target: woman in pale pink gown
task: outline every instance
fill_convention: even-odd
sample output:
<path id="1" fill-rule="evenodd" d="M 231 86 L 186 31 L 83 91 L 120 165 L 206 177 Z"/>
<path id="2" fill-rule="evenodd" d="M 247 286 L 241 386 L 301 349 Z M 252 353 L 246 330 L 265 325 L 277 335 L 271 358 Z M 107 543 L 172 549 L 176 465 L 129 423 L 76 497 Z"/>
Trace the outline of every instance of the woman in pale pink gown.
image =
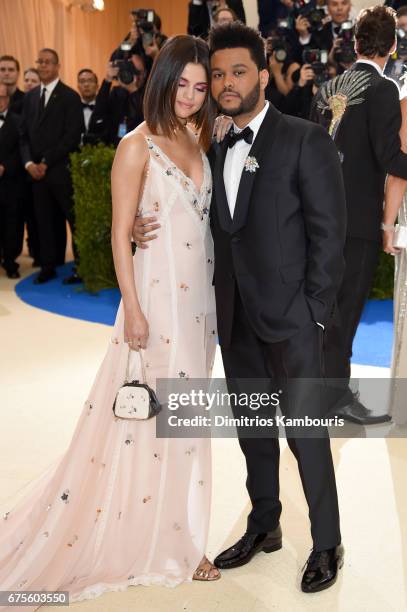
<path id="1" fill-rule="evenodd" d="M 140 377 L 138 346 L 143 349 L 148 382 L 154 389 L 157 378 L 207 378 L 213 365 L 216 336 L 214 296 L 212 291 L 213 255 L 208 219 L 212 185 L 209 163 L 202 149 L 209 146 L 213 115 L 209 93 L 209 67 L 207 47 L 204 41 L 181 35 L 165 44 L 152 70 L 145 97 L 145 123 L 124 138 L 117 151 L 112 173 L 113 216 L 112 243 L 116 272 L 122 296 L 110 344 L 85 404 L 70 445 L 59 463 L 33 483 L 29 494 L 14 508 L 8 508 L 0 522 L 0 590 L 69 590 L 71 602 L 95 597 L 106 591 L 122 590 L 131 585 L 156 585 L 175 586 L 190 579 L 209 580 L 219 579 L 219 572 L 205 557 L 211 497 L 211 470 L 210 439 L 156 439 L 154 419 L 136 422 L 114 418 L 112 407 L 117 390 L 123 383 L 130 346 L 133 377 Z M 132 259 L 130 244 L 133 223 L 137 214 L 156 215 L 162 227 L 148 250 L 138 249 Z M 191 118 L 201 132 L 199 144 L 186 124 Z"/>

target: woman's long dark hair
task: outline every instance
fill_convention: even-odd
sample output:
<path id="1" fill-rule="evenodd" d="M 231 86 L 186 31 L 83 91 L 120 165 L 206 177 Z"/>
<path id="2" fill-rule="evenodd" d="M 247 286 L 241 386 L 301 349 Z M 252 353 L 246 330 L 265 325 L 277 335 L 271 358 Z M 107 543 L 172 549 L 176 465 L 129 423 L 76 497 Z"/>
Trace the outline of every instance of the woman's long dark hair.
<path id="1" fill-rule="evenodd" d="M 203 66 L 207 75 L 208 89 L 205 100 L 199 112 L 192 119 L 197 129 L 201 130 L 199 143 L 206 152 L 209 148 L 211 143 L 215 113 L 215 106 L 210 93 L 210 74 L 209 51 L 206 41 L 187 35 L 180 35 L 171 38 L 166 42 L 155 59 L 146 87 L 144 99 L 144 116 L 148 127 L 153 134 L 158 134 L 159 130 L 167 137 L 171 139 L 174 135 L 174 129 L 184 127 L 173 112 L 180 78 L 185 67 L 189 63 L 199 64 Z"/>

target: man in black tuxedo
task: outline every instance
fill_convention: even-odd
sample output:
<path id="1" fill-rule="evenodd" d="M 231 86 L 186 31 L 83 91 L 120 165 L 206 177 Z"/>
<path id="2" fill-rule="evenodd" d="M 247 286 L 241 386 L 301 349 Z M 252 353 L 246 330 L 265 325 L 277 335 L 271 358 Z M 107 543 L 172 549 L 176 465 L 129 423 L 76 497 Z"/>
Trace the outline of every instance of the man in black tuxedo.
<path id="1" fill-rule="evenodd" d="M 78 94 L 59 79 L 59 57 L 53 49 L 42 49 L 37 62 L 41 85 L 26 94 L 23 107 L 23 123 L 21 141 L 21 152 L 24 166 L 33 180 L 34 203 L 39 232 L 40 244 L 41 271 L 34 282 L 38 284 L 47 282 L 56 276 L 55 270 L 59 257 L 58 242 L 55 233 L 55 219 L 62 215 L 69 223 L 73 237 L 73 247 L 76 259 L 77 253 L 74 239 L 75 231 L 73 195 L 69 164 L 69 155 L 78 149 L 83 129 L 83 115 L 81 101 Z M 81 282 L 75 269 L 73 275 L 65 279 L 65 283 Z"/>
<path id="2" fill-rule="evenodd" d="M 96 74 L 91 69 L 85 68 L 78 72 L 78 88 L 81 98 L 84 120 L 85 131 L 82 135 L 81 144 L 96 144 L 99 142 L 107 142 L 107 119 L 96 112 L 95 113 L 96 99 L 98 88 L 98 79 Z"/>
<path id="3" fill-rule="evenodd" d="M 282 115 L 270 104 L 265 102 L 264 90 L 269 79 L 262 40 L 255 31 L 238 23 L 212 30 L 209 39 L 212 74 L 212 93 L 222 113 L 234 117 L 234 130 L 217 151 L 213 161 L 214 195 L 211 207 L 211 224 L 215 249 L 215 286 L 219 339 L 229 389 L 234 390 L 236 379 L 260 379 L 278 382 L 278 387 L 287 385 L 290 403 L 281 399 L 281 411 L 290 415 L 291 406 L 296 405 L 297 416 L 308 414 L 316 407 L 300 401 L 293 379 L 323 378 L 322 348 L 324 328 L 329 327 L 335 306 L 336 293 L 342 278 L 346 215 L 343 183 L 337 154 L 323 130 L 314 128 L 309 122 Z M 326 431 L 324 437 L 287 437 L 288 443 L 297 460 L 310 515 L 313 547 L 302 581 L 302 591 L 311 592 L 329 587 L 335 580 L 342 558 L 338 503 L 329 437 Z M 281 546 L 279 486 L 279 438 L 239 437 L 240 446 L 245 455 L 248 473 L 247 485 L 253 508 L 248 518 L 247 532 L 239 542 L 215 558 L 215 565 L 224 569 L 245 565 L 259 550 L 269 552 Z"/>
<path id="4" fill-rule="evenodd" d="M 10 109 L 10 98 L 6 85 L 0 83 L 0 239 L 3 249 L 3 260 L 2 264 L 9 278 L 16 279 L 20 277 L 18 270 L 19 264 L 15 261 L 22 251 L 24 226 L 23 207 L 24 170 L 21 161 L 19 146 L 20 117 Z"/>
<path id="5" fill-rule="evenodd" d="M 188 8 L 188 24 L 187 28 L 188 34 L 201 37 L 206 38 L 210 29 L 213 24 L 213 14 L 222 7 L 227 7 L 233 10 L 238 19 L 244 23 L 246 23 L 246 19 L 244 7 L 242 0 L 228 0 L 227 2 L 224 0 L 190 0 Z"/>
<path id="6" fill-rule="evenodd" d="M 381 231 L 385 178 L 387 173 L 407 179 L 407 156 L 400 149 L 399 131 L 401 124 L 401 113 L 398 90 L 394 82 L 383 76 L 383 69 L 390 55 L 394 51 L 396 23 L 393 8 L 378 6 L 361 12 L 358 18 L 355 31 L 357 59 L 351 70 L 322 86 L 314 101 L 312 118 L 328 127 L 337 146 L 341 160 L 345 187 L 348 219 L 346 244 L 344 253 L 346 265 L 345 275 L 338 296 L 338 308 L 340 317 L 327 333 L 325 345 L 326 374 L 330 378 L 342 379 L 346 390 L 334 413 L 359 424 L 370 424 L 389 420 L 388 415 L 377 415 L 362 405 L 348 387 L 353 340 L 372 286 L 373 279 L 381 247 Z M 338 110 L 333 118 L 331 109 L 335 105 Z"/>
<path id="7" fill-rule="evenodd" d="M 328 407 L 303 400 L 301 379 L 323 379 L 323 330 L 330 325 L 344 268 L 343 253 L 346 223 L 345 194 L 338 155 L 332 141 L 323 129 L 307 121 L 283 115 L 265 100 L 264 92 L 269 77 L 263 40 L 255 30 L 236 22 L 212 29 L 209 39 L 212 73 L 212 94 L 223 113 L 234 118 L 234 130 L 219 147 L 213 147 L 210 153 L 214 184 L 211 212 L 211 225 L 215 249 L 214 279 L 219 337 L 228 387 L 232 394 L 248 380 L 248 387 L 266 393 L 273 387 L 286 390 L 281 397 L 281 410 L 286 415 L 306 416 L 316 412 L 322 417 Z M 302 580 L 302 591 L 309 593 L 327 588 L 335 582 L 343 557 L 334 469 L 327 430 L 322 426 L 318 436 L 287 436 L 288 443 L 297 460 L 310 517 L 313 546 Z M 245 565 L 260 551 L 271 552 L 281 548 L 282 536 L 279 522 L 282 508 L 279 498 L 279 440 L 261 430 L 257 436 L 239 435 L 239 442 L 246 459 L 248 475 L 247 486 L 252 505 L 245 534 L 238 542 L 215 559 L 215 565 L 224 569 Z M 138 244 L 145 242 L 144 233 L 157 229 L 157 224 L 146 228 L 154 218 L 136 219 L 134 236 Z M 233 406 L 235 416 L 240 417 L 238 406 Z M 267 416 L 274 416 L 273 409 L 269 406 Z"/>

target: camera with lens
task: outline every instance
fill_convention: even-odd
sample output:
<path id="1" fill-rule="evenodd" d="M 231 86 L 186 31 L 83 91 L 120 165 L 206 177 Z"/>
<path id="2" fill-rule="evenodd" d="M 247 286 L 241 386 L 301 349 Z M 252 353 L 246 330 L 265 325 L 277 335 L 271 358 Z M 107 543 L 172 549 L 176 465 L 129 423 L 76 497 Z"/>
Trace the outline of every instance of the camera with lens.
<path id="1" fill-rule="evenodd" d="M 119 48 L 115 51 L 112 57 L 112 65 L 118 68 L 118 74 L 113 78 L 116 80 L 120 80 L 124 84 L 128 85 L 132 83 L 135 76 L 138 76 L 142 73 L 134 66 L 133 62 L 129 59 L 132 53 L 133 46 L 127 39 L 121 43 Z"/>
<path id="2" fill-rule="evenodd" d="M 273 53 L 278 62 L 283 63 L 287 61 L 292 53 L 292 47 L 289 41 L 290 27 L 290 21 L 287 19 L 280 19 L 277 26 L 266 40 L 266 46 L 267 58 L 268 60 Z"/>
<path id="3" fill-rule="evenodd" d="M 296 16 L 300 16 L 305 18 L 309 21 L 310 27 L 310 32 L 315 32 L 321 30 L 323 27 L 323 21 L 326 15 L 323 9 L 317 8 L 315 0 L 294 0 L 294 8 Z"/>
<path id="4" fill-rule="evenodd" d="M 118 59 L 113 62 L 114 66 L 119 68 L 118 73 L 116 78 L 122 83 L 126 85 L 130 85 L 133 81 L 135 76 L 141 76 L 141 71 L 136 68 L 131 60 L 125 59 Z"/>
<path id="5" fill-rule="evenodd" d="M 268 58 L 274 53 L 275 58 L 278 62 L 283 63 L 287 60 L 290 52 L 290 46 L 286 40 L 282 36 L 278 35 L 274 35 L 267 38 L 268 52 Z"/>
<path id="6" fill-rule="evenodd" d="M 354 30 L 353 25 L 351 21 L 345 21 L 341 26 L 338 36 L 341 40 L 339 45 L 337 49 L 335 49 L 334 58 L 336 62 L 344 64 L 349 64 L 353 63 L 356 59 L 356 54 L 354 48 Z"/>
<path id="7" fill-rule="evenodd" d="M 154 29 L 155 13 L 154 9 L 137 9 L 131 11 L 135 23 L 138 29 L 145 33 L 152 33 Z"/>
<path id="8" fill-rule="evenodd" d="M 302 56 L 302 60 L 303 64 L 309 64 L 313 70 L 315 76 L 313 81 L 315 85 L 319 87 L 325 82 L 329 80 L 328 65 L 327 67 L 328 59 L 328 51 L 324 50 L 316 49 L 304 49 Z"/>

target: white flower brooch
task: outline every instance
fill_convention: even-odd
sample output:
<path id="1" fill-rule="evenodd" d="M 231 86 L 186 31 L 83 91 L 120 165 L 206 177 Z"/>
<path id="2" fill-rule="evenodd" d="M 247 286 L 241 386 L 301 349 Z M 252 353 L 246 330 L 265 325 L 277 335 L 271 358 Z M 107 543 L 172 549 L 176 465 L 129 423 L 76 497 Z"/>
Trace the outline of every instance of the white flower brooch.
<path id="1" fill-rule="evenodd" d="M 255 173 L 259 167 L 259 165 L 256 158 L 251 156 L 248 156 L 245 162 L 245 167 L 244 165 L 245 170 L 251 173 Z"/>

